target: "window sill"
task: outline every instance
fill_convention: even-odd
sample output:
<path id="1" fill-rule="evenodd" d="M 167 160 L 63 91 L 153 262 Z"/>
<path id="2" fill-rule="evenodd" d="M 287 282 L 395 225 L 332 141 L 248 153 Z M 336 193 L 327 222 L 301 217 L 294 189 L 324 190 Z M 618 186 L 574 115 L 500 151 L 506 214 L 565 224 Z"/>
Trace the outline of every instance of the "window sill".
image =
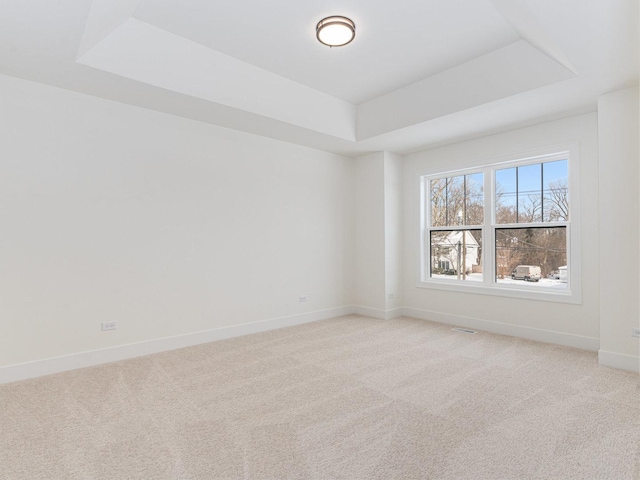
<path id="1" fill-rule="evenodd" d="M 560 292 L 549 288 L 539 287 L 535 290 L 529 289 L 525 289 L 519 286 L 495 285 L 490 286 L 484 283 L 472 284 L 459 282 L 455 280 L 429 280 L 427 281 L 419 281 L 416 285 L 417 288 L 421 288 L 450 291 L 450 292 L 475 294 L 505 297 L 539 301 L 574 304 L 582 304 L 581 298 L 578 292 L 573 292 L 569 290 Z"/>

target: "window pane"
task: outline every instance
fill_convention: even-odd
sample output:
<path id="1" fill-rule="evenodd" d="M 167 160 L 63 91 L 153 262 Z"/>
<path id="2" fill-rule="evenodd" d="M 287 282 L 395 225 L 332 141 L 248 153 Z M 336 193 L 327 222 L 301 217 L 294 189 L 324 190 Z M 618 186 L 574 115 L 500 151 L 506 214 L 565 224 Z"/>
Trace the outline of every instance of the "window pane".
<path id="1" fill-rule="evenodd" d="M 432 180 L 430 184 L 431 220 L 431 225 L 437 227 L 447 225 L 446 216 L 446 196 L 447 178 L 442 179 Z"/>
<path id="2" fill-rule="evenodd" d="M 564 221 L 569 219 L 568 160 L 555 161 L 506 169 L 496 170 L 496 188 L 495 207 L 497 224 L 518 223 L 534 223 Z"/>
<path id="3" fill-rule="evenodd" d="M 527 223 L 542 222 L 542 168 L 541 164 L 517 167 L 518 203 L 518 223 Z"/>
<path id="4" fill-rule="evenodd" d="M 430 200 L 431 226 L 435 227 L 465 225 L 481 225 L 484 218 L 483 173 L 464 175 L 433 180 L 430 183 Z"/>
<path id="5" fill-rule="evenodd" d="M 482 281 L 482 229 L 468 230 L 436 231 L 430 232 L 430 273 L 432 278 L 472 281 Z"/>
<path id="6" fill-rule="evenodd" d="M 517 223 L 517 200 L 516 167 L 496 171 L 496 187 L 495 200 L 496 224 Z"/>
<path id="7" fill-rule="evenodd" d="M 482 172 L 465 176 L 466 180 L 465 220 L 465 225 L 482 225 L 484 221 L 484 180 Z"/>
<path id="8" fill-rule="evenodd" d="M 543 163 L 543 181 L 544 188 L 543 207 L 544 221 L 550 222 L 557 221 L 569 221 L 569 202 L 568 179 L 568 164 L 567 160 L 561 160 L 559 161 Z"/>
<path id="9" fill-rule="evenodd" d="M 447 178 L 448 183 L 447 194 L 447 226 L 463 225 L 464 199 L 464 176 L 459 176 L 455 177 Z"/>
<path id="10" fill-rule="evenodd" d="M 563 289 L 567 288 L 567 249 L 566 227 L 555 227 L 551 228 L 537 227 L 535 228 L 505 229 L 496 229 L 496 282 L 500 284 L 514 284 L 536 286 Z"/>

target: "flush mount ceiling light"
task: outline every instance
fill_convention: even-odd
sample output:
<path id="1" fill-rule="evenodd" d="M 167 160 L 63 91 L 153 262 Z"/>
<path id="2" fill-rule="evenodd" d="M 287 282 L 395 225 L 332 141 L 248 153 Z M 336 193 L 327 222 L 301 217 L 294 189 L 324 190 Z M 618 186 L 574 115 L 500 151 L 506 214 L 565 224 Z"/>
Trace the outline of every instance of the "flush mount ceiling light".
<path id="1" fill-rule="evenodd" d="M 323 19 L 316 25 L 316 38 L 323 44 L 332 47 L 344 46 L 352 41 L 355 37 L 355 23 L 348 18 L 341 16 L 331 16 Z"/>

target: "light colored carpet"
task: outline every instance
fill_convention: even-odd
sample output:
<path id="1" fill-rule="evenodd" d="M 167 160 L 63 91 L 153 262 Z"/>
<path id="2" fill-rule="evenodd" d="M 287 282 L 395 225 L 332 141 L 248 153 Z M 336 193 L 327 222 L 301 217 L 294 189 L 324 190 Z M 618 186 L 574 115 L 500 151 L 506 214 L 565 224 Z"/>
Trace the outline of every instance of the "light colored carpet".
<path id="1" fill-rule="evenodd" d="M 484 333 L 473 335 L 453 332 L 449 326 L 407 318 L 385 321 L 358 316 L 348 316 L 11 384 L 0 387 L 0 478 L 14 480 L 65 479 L 199 479 L 613 479 L 640 479 L 640 392 L 637 375 L 598 366 L 595 353 Z"/>

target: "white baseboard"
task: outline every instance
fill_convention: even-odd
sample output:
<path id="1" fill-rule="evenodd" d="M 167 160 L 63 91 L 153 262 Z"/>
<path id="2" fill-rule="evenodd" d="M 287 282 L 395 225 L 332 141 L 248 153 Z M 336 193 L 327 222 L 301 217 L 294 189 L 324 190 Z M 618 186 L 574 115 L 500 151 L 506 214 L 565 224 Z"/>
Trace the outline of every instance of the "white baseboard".
<path id="1" fill-rule="evenodd" d="M 633 372 L 640 373 L 640 358 L 635 356 L 626 355 L 607 351 L 599 350 L 598 353 L 599 364 L 608 367 L 625 370 Z"/>
<path id="2" fill-rule="evenodd" d="M 406 316 L 495 333 L 594 351 L 598 351 L 600 364 L 609 367 L 638 372 L 640 367 L 640 358 L 599 350 L 599 339 L 595 338 L 508 324 L 432 311 L 404 307 L 385 311 L 361 306 L 345 306 L 331 309 L 272 319 L 152 340 L 63 356 L 39 360 L 31 362 L 0 367 L 0 384 L 8 383 L 81 368 L 192 346 L 219 340 L 327 319 L 356 313 L 375 318 L 388 320 L 402 316 Z"/>
<path id="3" fill-rule="evenodd" d="M 559 332 L 497 322 L 469 317 L 455 315 L 439 312 L 422 310 L 405 307 L 404 312 L 405 316 L 469 328 L 481 330 L 493 333 L 524 338 L 549 343 L 573 347 L 586 350 L 594 351 L 598 351 L 601 341 L 597 338 L 582 336 Z"/>
<path id="4" fill-rule="evenodd" d="M 385 312 L 385 320 L 389 320 L 397 318 L 404 316 L 404 308 L 399 308 L 387 310 Z"/>
<path id="5" fill-rule="evenodd" d="M 172 337 L 168 337 L 92 351 L 83 352 L 25 363 L 0 367 L 0 384 L 8 383 L 81 368 L 123 360 L 206 343 L 229 338 L 292 326 L 355 313 L 355 308 L 351 306 L 345 306 L 331 309 L 260 321 L 239 325 L 191 333 Z"/>
<path id="6" fill-rule="evenodd" d="M 355 313 L 361 315 L 370 317 L 378 319 L 389 320 L 400 317 L 404 315 L 404 308 L 399 308 L 387 310 L 374 309 L 369 307 L 359 306 L 355 306 L 354 309 Z"/>
<path id="7" fill-rule="evenodd" d="M 370 317 L 378 319 L 385 319 L 385 310 L 376 309 L 368 307 L 360 306 L 355 306 L 354 311 L 356 314 Z"/>

